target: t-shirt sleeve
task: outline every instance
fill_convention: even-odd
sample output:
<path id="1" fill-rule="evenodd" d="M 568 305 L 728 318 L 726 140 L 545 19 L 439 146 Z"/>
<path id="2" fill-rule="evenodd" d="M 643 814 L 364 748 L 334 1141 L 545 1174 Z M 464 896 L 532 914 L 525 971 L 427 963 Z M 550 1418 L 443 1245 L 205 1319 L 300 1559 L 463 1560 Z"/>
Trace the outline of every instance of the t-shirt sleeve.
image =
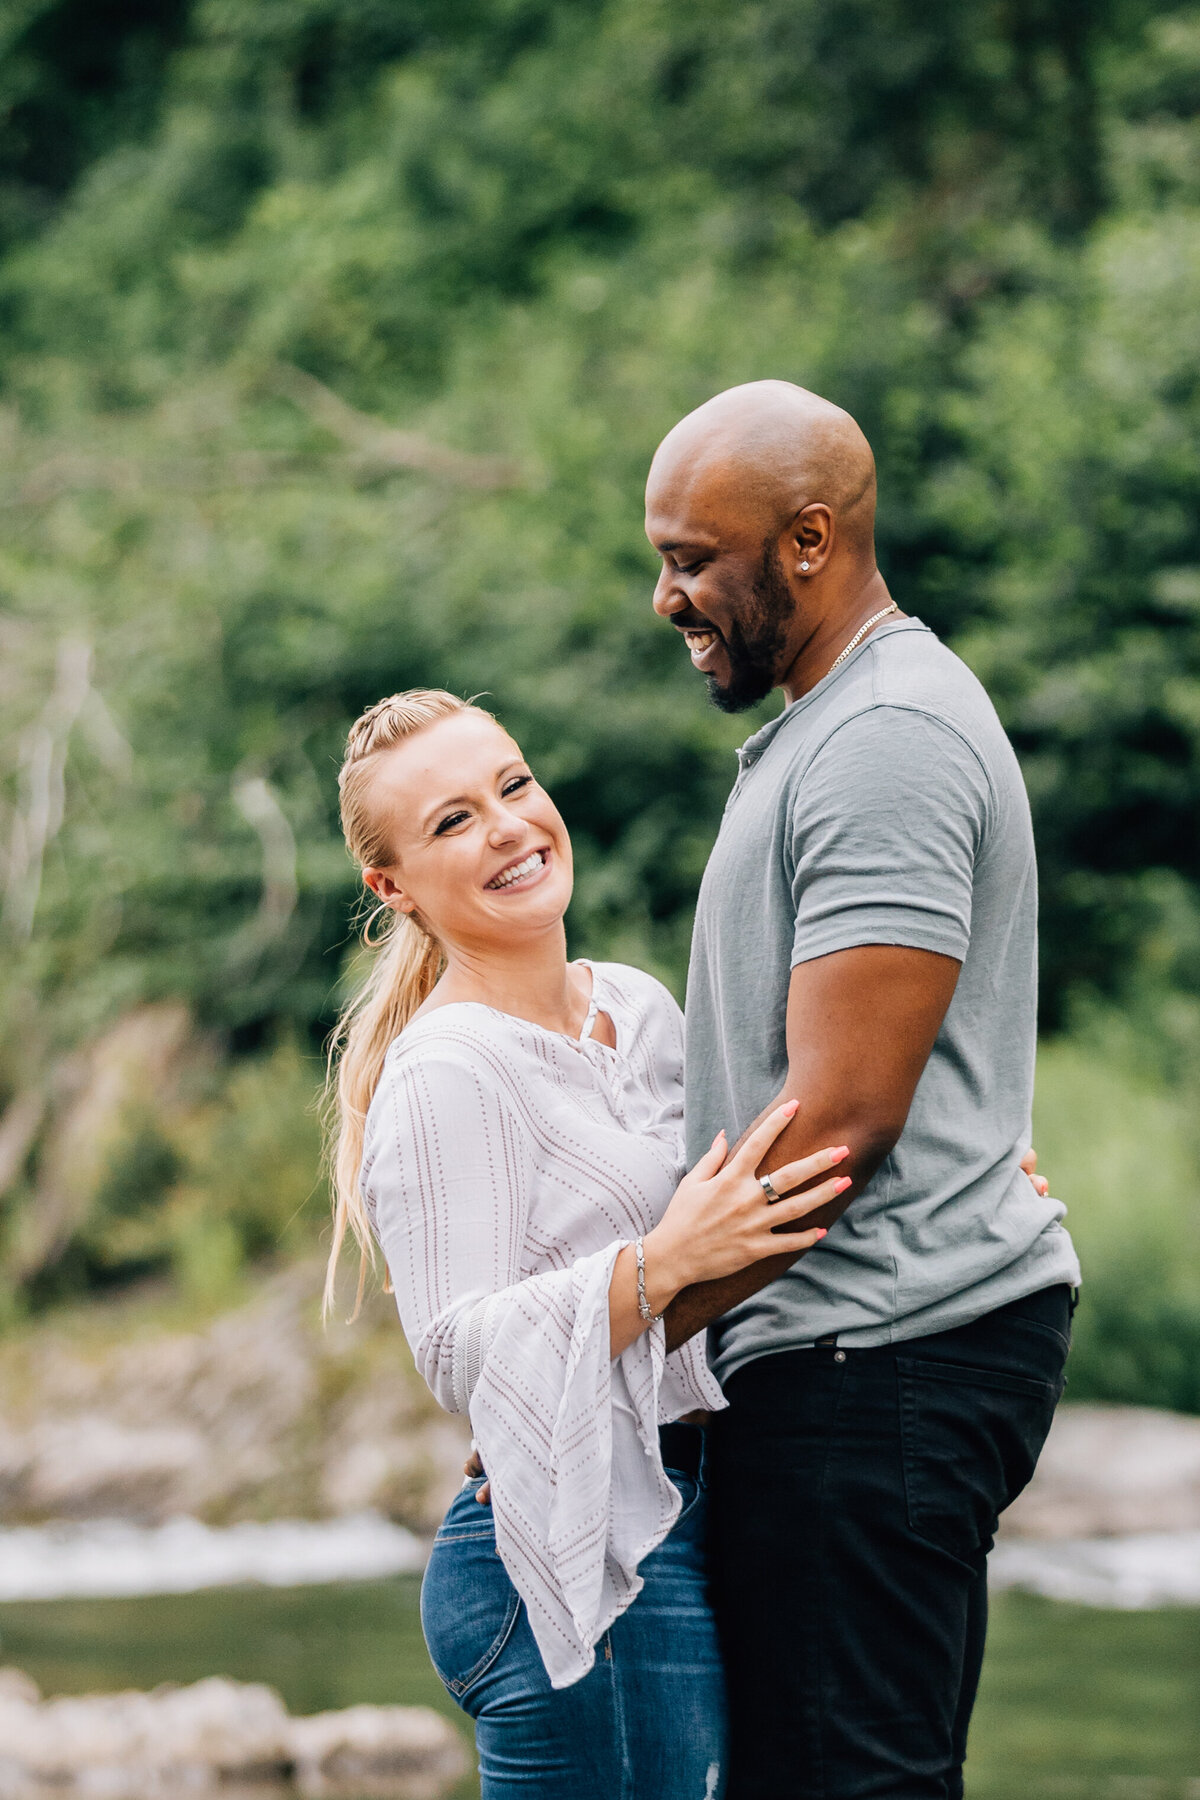
<path id="1" fill-rule="evenodd" d="M 993 800 L 986 772 L 970 745 L 954 728 L 918 709 L 881 705 L 848 720 L 833 733 L 799 780 L 791 801 L 790 838 L 795 925 L 791 965 L 857 946 L 879 944 L 925 949 L 963 961 L 969 944 L 975 862 L 986 835 Z"/>

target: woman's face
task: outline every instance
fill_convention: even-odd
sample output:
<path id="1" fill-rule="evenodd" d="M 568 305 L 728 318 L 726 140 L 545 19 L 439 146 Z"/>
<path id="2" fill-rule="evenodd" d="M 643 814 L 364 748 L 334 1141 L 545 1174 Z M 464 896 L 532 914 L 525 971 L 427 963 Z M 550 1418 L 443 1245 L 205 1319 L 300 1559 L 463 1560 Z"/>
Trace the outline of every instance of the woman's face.
<path id="1" fill-rule="evenodd" d="M 379 758 L 372 796 L 396 859 L 387 869 L 364 869 L 364 879 L 382 901 L 398 910 L 417 913 L 442 945 L 479 950 L 523 936 L 533 937 L 562 920 L 572 892 L 573 868 L 569 834 L 549 795 L 536 783 L 516 744 L 501 727 L 481 712 L 469 709 L 425 727 Z"/>

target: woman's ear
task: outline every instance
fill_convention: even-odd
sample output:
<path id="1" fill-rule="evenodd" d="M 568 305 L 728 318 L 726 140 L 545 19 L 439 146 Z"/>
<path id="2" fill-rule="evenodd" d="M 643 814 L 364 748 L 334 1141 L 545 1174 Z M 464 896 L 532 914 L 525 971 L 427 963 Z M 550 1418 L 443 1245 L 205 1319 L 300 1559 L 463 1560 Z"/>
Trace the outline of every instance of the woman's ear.
<path id="1" fill-rule="evenodd" d="M 412 913 L 416 905 L 395 882 L 386 870 L 369 867 L 363 869 L 363 881 L 383 905 L 394 911 L 408 913 Z"/>

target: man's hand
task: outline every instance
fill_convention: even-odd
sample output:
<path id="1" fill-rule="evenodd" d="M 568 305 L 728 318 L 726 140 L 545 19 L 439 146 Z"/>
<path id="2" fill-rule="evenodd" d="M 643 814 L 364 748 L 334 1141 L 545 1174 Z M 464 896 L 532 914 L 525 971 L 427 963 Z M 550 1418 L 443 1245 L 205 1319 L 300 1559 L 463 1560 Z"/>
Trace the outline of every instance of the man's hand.
<path id="1" fill-rule="evenodd" d="M 475 1479 L 486 1474 L 477 1449 L 473 1445 L 469 1455 L 464 1465 L 464 1475 L 469 1479 Z M 490 1503 L 490 1482 L 485 1480 L 475 1496 L 476 1502 L 486 1505 Z"/>
<path id="2" fill-rule="evenodd" d="M 955 959 L 932 952 L 876 944 L 843 951 L 797 965 L 790 980 L 786 1022 L 788 1071 L 783 1091 L 772 1097 L 767 1111 L 792 1098 L 800 1107 L 770 1152 L 777 1162 L 796 1160 L 825 1144 L 846 1143 L 851 1155 L 841 1167 L 851 1177 L 850 1189 L 802 1221 L 805 1228 L 831 1225 L 870 1180 L 900 1137 L 919 1081 L 952 998 L 961 965 Z M 672 1302 L 666 1313 L 667 1347 L 671 1350 L 786 1271 L 801 1253 L 793 1251 L 759 1262 L 735 1275 L 687 1288 Z"/>

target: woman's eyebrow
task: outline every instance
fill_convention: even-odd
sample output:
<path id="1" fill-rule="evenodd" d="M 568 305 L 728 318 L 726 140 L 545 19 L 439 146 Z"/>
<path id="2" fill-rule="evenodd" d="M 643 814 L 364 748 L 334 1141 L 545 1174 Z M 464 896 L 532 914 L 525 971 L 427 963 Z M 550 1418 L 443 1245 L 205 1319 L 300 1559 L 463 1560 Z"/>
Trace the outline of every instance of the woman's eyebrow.
<path id="1" fill-rule="evenodd" d="M 422 823 L 427 825 L 439 815 L 454 807 L 470 803 L 470 795 L 460 795 L 443 799 L 431 806 L 422 816 Z M 508 760 L 496 773 L 494 779 L 497 783 L 513 768 L 524 766 L 524 759 L 517 758 Z"/>

